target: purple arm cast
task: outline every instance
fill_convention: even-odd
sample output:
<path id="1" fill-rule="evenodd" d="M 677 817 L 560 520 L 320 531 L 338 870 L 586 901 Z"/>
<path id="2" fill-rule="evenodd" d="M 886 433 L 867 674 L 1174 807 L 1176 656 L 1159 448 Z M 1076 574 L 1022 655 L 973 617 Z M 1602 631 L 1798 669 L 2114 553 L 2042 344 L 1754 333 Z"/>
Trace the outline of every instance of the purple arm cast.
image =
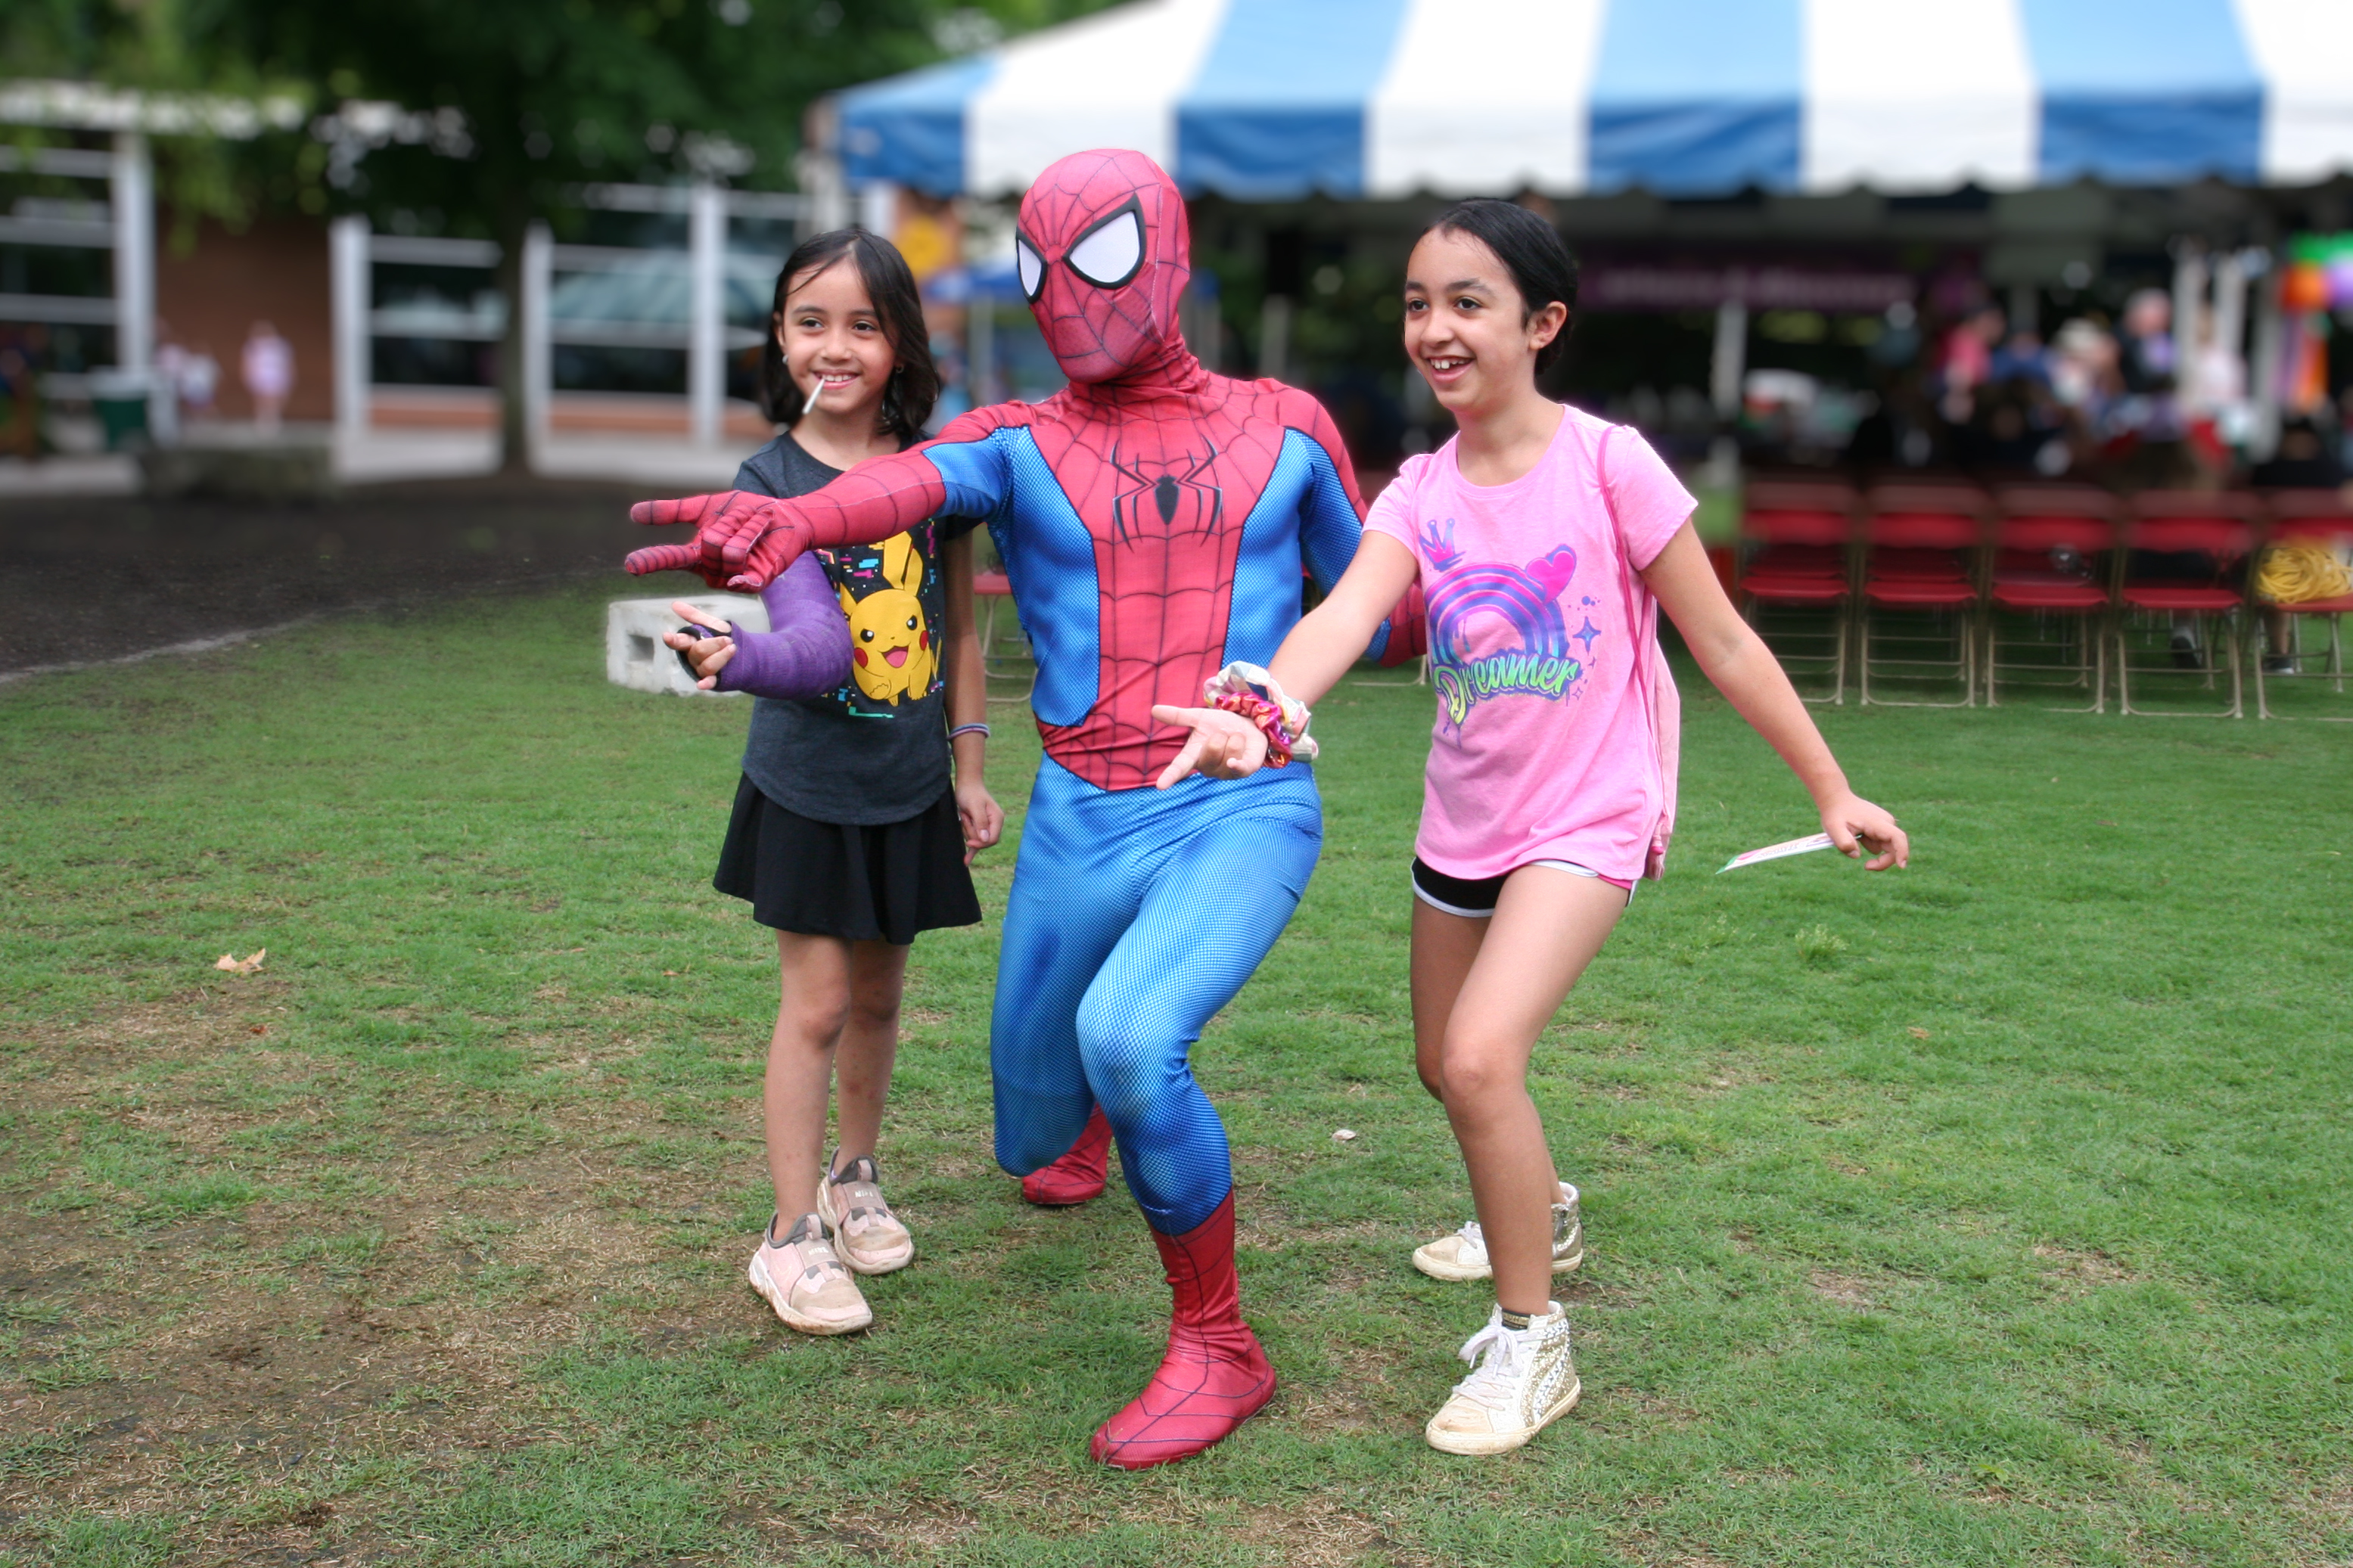
<path id="1" fill-rule="evenodd" d="M 717 676 L 717 689 L 779 699 L 809 699 L 835 690 L 850 679 L 851 647 L 847 619 L 821 563 L 814 554 L 804 554 L 760 591 L 772 631 L 750 634 L 730 624 L 737 652 Z"/>

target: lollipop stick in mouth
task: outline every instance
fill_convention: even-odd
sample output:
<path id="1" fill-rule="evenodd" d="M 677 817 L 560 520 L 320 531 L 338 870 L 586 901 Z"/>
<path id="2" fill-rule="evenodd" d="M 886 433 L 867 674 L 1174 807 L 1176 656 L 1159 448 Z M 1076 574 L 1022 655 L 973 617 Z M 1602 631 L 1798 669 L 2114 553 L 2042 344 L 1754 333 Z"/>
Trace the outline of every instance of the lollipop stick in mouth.
<path id="1" fill-rule="evenodd" d="M 821 374 L 815 376 L 812 386 L 804 404 L 803 416 L 807 416 L 815 407 L 825 388 L 826 383 Z"/>

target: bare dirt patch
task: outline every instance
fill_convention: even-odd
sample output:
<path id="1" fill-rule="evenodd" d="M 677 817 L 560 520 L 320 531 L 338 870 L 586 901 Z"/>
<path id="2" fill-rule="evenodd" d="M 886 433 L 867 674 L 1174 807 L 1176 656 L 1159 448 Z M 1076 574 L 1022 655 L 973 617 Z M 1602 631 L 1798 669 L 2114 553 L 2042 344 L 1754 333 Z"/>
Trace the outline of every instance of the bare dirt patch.
<path id="1" fill-rule="evenodd" d="M 1840 1305 L 1857 1310 L 1869 1310 L 1875 1305 L 1869 1283 L 1856 1278 L 1823 1269 L 1814 1269 L 1809 1276 L 1809 1286 L 1818 1296 Z"/>
<path id="2" fill-rule="evenodd" d="M 252 1029 L 282 993 L 258 980 L 69 1027 L 16 1033 L 0 1060 L 10 1135 L 0 1161 L 0 1547 L 37 1548 L 43 1520 L 75 1514 L 191 1521 L 175 1541 L 181 1561 L 304 1562 L 327 1550 L 351 1563 L 406 1554 L 404 1544 L 373 1527 L 378 1497 L 336 1480 L 375 1468 L 442 1469 L 545 1436 L 526 1369 L 547 1353 L 615 1329 L 670 1342 L 744 1331 L 724 1215 L 706 1215 L 712 1184 L 695 1173 L 621 1163 L 616 1128 L 659 1112 L 617 1100 L 575 1109 L 457 1089 L 379 1118 L 352 1111 L 371 1092 L 365 1068 L 331 1058 L 281 1055 Z"/>
<path id="3" fill-rule="evenodd" d="M 2032 1256 L 2042 1261 L 2044 1276 L 2062 1289 L 2079 1290 L 2101 1285 L 2131 1282 L 2140 1278 L 2116 1259 L 2098 1248 L 2078 1249 L 2039 1244 L 2032 1248 Z"/>

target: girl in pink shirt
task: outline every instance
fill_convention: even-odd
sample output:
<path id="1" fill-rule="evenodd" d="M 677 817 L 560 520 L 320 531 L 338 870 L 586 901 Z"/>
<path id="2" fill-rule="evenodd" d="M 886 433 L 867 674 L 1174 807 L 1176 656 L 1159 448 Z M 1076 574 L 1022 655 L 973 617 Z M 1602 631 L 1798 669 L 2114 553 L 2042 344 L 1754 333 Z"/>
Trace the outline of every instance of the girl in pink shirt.
<path id="1" fill-rule="evenodd" d="M 1231 778 L 1314 750 L 1303 743 L 1306 710 L 1336 682 L 1417 581 L 1425 599 L 1437 708 L 1415 863 L 1410 984 L 1420 1079 L 1444 1105 L 1466 1161 L 1478 1221 L 1416 1252 L 1416 1266 L 1442 1279 L 1494 1279 L 1495 1310 L 1461 1353 L 1474 1367 L 1425 1429 L 1432 1446 L 1461 1454 L 1514 1449 L 1577 1400 L 1567 1324 L 1549 1281 L 1583 1259 L 1575 1189 L 1558 1181 L 1525 1077 L 1535 1041 L 1618 921 L 1639 876 L 1658 876 L 1673 819 L 1679 706 L 1656 637 L 1659 609 L 1671 616 L 1703 669 L 1807 786 L 1837 847 L 1878 871 L 1907 862 L 1907 839 L 1887 811 L 1855 795 L 1782 670 L 1725 597 L 1690 521 L 1695 502 L 1639 434 L 1544 398 L 1535 381 L 1561 353 L 1576 295 L 1576 265 L 1552 226 L 1516 205 L 1479 199 L 1451 207 L 1415 246 L 1405 288 L 1405 349 L 1460 430 L 1439 452 L 1412 459 L 1370 510 L 1363 546 L 1332 595 L 1293 630 L 1267 670 L 1229 669 L 1219 707 L 1155 710 L 1155 718 L 1195 730 L 1162 786 L 1194 770 Z"/>

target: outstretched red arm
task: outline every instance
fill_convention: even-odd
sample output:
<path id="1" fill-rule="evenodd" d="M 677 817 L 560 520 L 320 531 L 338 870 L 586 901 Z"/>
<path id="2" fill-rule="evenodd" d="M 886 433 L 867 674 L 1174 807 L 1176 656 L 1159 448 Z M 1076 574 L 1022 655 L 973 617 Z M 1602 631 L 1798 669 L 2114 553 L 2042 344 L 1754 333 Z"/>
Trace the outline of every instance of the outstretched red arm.
<path id="1" fill-rule="evenodd" d="M 905 451 L 861 462 L 819 490 L 790 500 L 739 490 L 635 504 L 631 519 L 649 525 L 695 524 L 699 533 L 691 544 L 654 546 L 633 552 L 624 564 L 634 574 L 668 570 L 692 570 L 712 586 L 756 593 L 808 548 L 879 542 L 934 515 L 986 517 L 997 507 L 1008 480 L 988 437 L 1000 427 L 1029 423 L 1029 405 L 1010 403 L 971 410 L 950 423 L 938 438 Z M 953 482 L 927 453 L 953 455 Z"/>
<path id="2" fill-rule="evenodd" d="M 635 504 L 631 520 L 653 526 L 693 523 L 699 531 L 693 543 L 652 546 L 631 552 L 624 564 L 634 574 L 675 569 L 697 572 L 711 586 L 756 593 L 807 549 L 881 542 L 938 512 L 946 494 L 940 472 L 919 448 L 862 462 L 821 489 L 801 497 L 784 500 L 741 489 Z"/>

